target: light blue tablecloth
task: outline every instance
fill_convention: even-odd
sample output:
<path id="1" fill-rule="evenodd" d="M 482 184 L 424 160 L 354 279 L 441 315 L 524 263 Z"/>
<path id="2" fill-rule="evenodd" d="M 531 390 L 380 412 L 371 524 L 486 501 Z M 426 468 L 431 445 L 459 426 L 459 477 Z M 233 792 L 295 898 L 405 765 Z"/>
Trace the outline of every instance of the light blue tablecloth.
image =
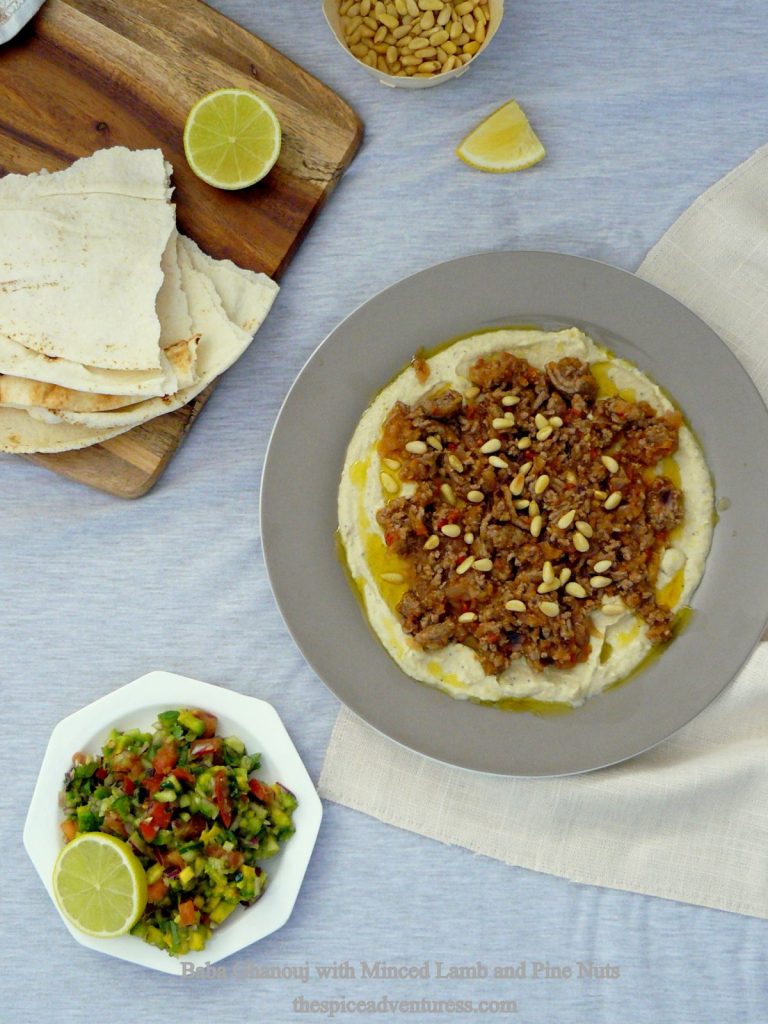
<path id="1" fill-rule="evenodd" d="M 330 804 L 297 910 L 284 929 L 229 961 L 227 979 L 173 979 L 98 956 L 74 944 L 60 922 L 20 845 L 22 821 L 49 731 L 63 715 L 152 668 L 167 668 L 273 701 L 316 779 L 338 705 L 297 654 L 272 602 L 259 548 L 258 489 L 265 446 L 283 395 L 311 350 L 351 308 L 383 286 L 438 260 L 488 248 L 555 248 L 634 268 L 671 221 L 707 186 L 768 139 L 768 11 L 763 0 L 619 0 L 510 2 L 502 31 L 487 54 L 460 82 L 418 94 L 387 91 L 351 65 L 328 34 L 317 2 L 221 0 L 214 4 L 335 87 L 361 113 L 367 132 L 363 149 L 290 266 L 278 304 L 251 350 L 222 383 L 156 491 L 138 503 L 124 503 L 62 480 L 18 459 L 0 457 L 3 604 L 1 673 L 4 704 L 0 804 L 5 866 L 0 924 L 3 967 L 0 977 L 1 1024 L 137 1021 L 208 1020 L 225 1024 L 323 1019 L 331 1012 L 300 1009 L 322 999 L 373 1000 L 380 1012 L 336 1012 L 341 1019 L 384 1020 L 382 999 L 516 1000 L 517 1012 L 409 1012 L 406 1020 L 513 1020 L 563 1024 L 670 1021 L 682 1024 L 764 1024 L 768 1019 L 767 922 L 635 895 L 581 886 L 520 870 L 384 826 L 346 809 Z M 452 148 L 474 123 L 512 95 L 521 101 L 549 151 L 545 163 L 521 175 L 487 177 L 455 160 Z M 550 977 L 534 963 L 574 967 L 578 962 L 610 965 L 618 976 L 596 980 Z M 361 977 L 362 964 L 428 965 L 430 979 L 388 980 Z M 310 980 L 237 977 L 264 965 L 296 970 L 307 964 Z M 442 966 L 483 964 L 490 977 L 455 981 L 435 976 Z M 314 968 L 350 960 L 357 977 L 321 979 Z M 527 962 L 527 978 L 494 979 L 494 967 Z"/>

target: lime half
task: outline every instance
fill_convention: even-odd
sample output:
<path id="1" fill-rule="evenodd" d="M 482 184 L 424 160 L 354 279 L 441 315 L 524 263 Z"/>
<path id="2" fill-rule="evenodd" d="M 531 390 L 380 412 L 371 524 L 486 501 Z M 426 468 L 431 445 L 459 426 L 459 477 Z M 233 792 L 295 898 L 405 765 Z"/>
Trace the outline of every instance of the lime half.
<path id="1" fill-rule="evenodd" d="M 240 89 L 231 88 L 214 91 L 200 99 L 191 110 L 186 121 L 183 140 L 186 158 L 193 172 L 200 178 L 212 186 L 230 190 L 245 188 L 261 180 L 271 170 L 278 158 L 281 147 L 281 128 L 277 117 L 267 102 L 255 93 Z"/>
<path id="2" fill-rule="evenodd" d="M 146 875 L 140 863 L 126 843 L 106 834 L 96 832 L 80 834 L 61 850 L 54 865 L 53 886 L 56 900 L 65 917 L 78 929 L 94 937 L 109 938 L 127 933 L 143 913 L 147 899 Z"/>
<path id="3" fill-rule="evenodd" d="M 516 101 L 511 100 L 498 109 L 472 131 L 461 143 L 455 152 L 461 160 L 482 171 L 500 173 L 516 171 L 533 166 L 545 157 L 545 149 L 531 127 L 525 114 Z"/>

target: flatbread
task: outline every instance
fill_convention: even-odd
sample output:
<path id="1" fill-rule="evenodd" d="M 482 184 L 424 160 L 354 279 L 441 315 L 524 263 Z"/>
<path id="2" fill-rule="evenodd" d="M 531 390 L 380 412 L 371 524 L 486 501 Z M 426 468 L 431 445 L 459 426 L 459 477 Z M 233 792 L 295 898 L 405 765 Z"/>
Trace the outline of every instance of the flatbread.
<path id="1" fill-rule="evenodd" d="M 100 152 L 59 172 L 29 176 L 12 175 L 0 180 L 0 323 L 3 337 L 42 354 L 100 368 L 144 370 L 160 368 L 160 322 L 154 305 L 165 279 L 161 265 L 165 251 L 172 262 L 173 246 L 168 245 L 175 228 L 175 211 L 169 202 L 168 168 L 159 151 L 130 151 L 119 148 Z M 178 301 L 171 273 L 167 282 L 167 304 L 174 308 Z M 169 345 L 181 338 L 174 337 L 165 339 Z"/>
<path id="2" fill-rule="evenodd" d="M 177 253 L 178 235 L 174 228 L 169 239 L 161 261 L 161 268 L 163 275 L 163 282 L 156 298 L 156 310 L 160 325 L 160 347 L 167 349 L 180 341 L 189 340 L 193 334 L 187 299 L 183 289 Z"/>
<path id="3" fill-rule="evenodd" d="M 191 239 L 185 236 L 179 236 L 181 244 L 190 259 L 195 270 L 208 276 L 219 294 L 225 311 L 230 320 L 251 334 L 257 330 L 264 318 L 264 301 L 273 301 L 267 297 L 275 295 L 275 284 L 267 275 L 242 268 L 229 260 L 217 260 L 207 254 Z"/>

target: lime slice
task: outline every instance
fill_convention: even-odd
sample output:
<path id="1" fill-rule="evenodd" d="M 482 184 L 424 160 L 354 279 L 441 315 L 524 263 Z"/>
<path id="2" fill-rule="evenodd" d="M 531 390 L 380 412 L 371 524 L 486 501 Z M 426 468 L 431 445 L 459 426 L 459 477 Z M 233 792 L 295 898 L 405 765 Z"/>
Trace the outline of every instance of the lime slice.
<path id="1" fill-rule="evenodd" d="M 263 178 L 271 169 L 279 156 L 281 145 L 281 131 L 280 124 L 274 112 L 264 99 L 249 91 L 232 88 L 214 91 L 200 99 L 191 110 L 186 121 L 183 140 L 186 158 L 193 172 L 208 184 L 219 188 L 233 190 L 250 186 Z"/>
<path id="2" fill-rule="evenodd" d="M 457 148 L 456 153 L 463 161 L 482 171 L 500 173 L 515 171 L 530 167 L 542 160 L 546 151 L 531 127 L 525 114 L 516 101 L 511 100 L 498 109 L 472 131 Z"/>
<path id="3" fill-rule="evenodd" d="M 143 913 L 147 898 L 146 874 L 140 863 L 126 843 L 106 834 L 96 832 L 80 834 L 61 850 L 54 865 L 53 886 L 56 900 L 65 917 L 76 927 L 91 936 L 109 938 L 127 933 Z"/>

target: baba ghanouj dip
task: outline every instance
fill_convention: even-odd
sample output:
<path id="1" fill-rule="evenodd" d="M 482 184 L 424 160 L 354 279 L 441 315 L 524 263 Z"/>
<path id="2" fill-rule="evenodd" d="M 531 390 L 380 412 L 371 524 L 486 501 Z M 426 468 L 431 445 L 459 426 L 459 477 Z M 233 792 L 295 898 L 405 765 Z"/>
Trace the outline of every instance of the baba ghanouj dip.
<path id="1" fill-rule="evenodd" d="M 616 357 L 575 327 L 555 332 L 527 329 L 494 330 L 456 341 L 428 358 L 418 357 L 381 391 L 363 415 L 347 450 L 338 499 L 339 533 L 349 573 L 362 598 L 368 621 L 388 652 L 407 675 L 456 697 L 513 706 L 516 701 L 576 706 L 628 676 L 673 637 L 676 624 L 702 576 L 713 530 L 713 486 L 701 448 L 678 410 L 656 383 L 632 364 Z"/>

